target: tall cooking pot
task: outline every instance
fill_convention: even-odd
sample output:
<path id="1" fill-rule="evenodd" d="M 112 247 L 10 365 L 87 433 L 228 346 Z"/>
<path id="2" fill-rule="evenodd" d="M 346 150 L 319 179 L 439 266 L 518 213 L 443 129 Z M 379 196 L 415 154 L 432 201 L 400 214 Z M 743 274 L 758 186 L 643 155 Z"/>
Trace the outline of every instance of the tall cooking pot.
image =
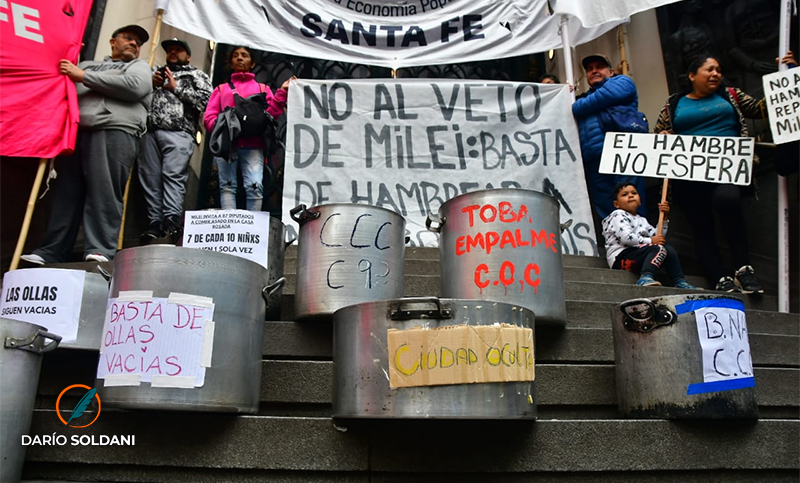
<path id="1" fill-rule="evenodd" d="M 257 263 L 235 256 L 210 251 L 161 245 L 153 245 L 121 250 L 114 260 L 114 271 L 108 299 L 117 299 L 122 291 L 152 291 L 152 298 L 168 298 L 172 292 L 212 298 L 214 305 L 214 324 L 211 364 L 205 371 L 205 380 L 202 387 L 178 388 L 153 387 L 147 382 L 131 386 L 106 386 L 103 380 L 98 380 L 97 389 L 105 405 L 124 408 L 255 413 L 258 409 L 261 380 L 261 360 L 263 331 L 268 293 L 282 287 L 284 279 L 269 285 L 267 270 Z M 99 364 L 105 363 L 102 351 Z"/>
<path id="2" fill-rule="evenodd" d="M 328 317 L 340 308 L 359 303 L 403 297 L 405 239 L 405 219 L 393 211 L 367 205 L 336 203 L 307 208 L 303 204 L 291 210 L 291 216 L 299 225 L 297 264 L 297 277 L 295 293 L 295 315 L 297 319 Z"/>
<path id="3" fill-rule="evenodd" d="M 458 382 L 493 368 L 504 371 L 529 369 L 532 377 L 534 361 L 533 346 L 534 313 L 527 309 L 509 304 L 489 301 L 428 298 L 406 298 L 365 303 L 339 309 L 334 315 L 333 356 L 334 368 L 333 401 L 333 418 L 405 418 L 410 419 L 433 418 L 460 419 L 536 419 L 534 378 L 509 382 L 482 382 L 449 384 L 440 377 L 453 376 L 453 369 L 462 375 Z M 501 323 L 515 334 L 526 333 L 530 338 L 507 339 L 503 344 L 494 332 L 479 332 L 494 329 Z M 423 384 L 432 384 L 436 379 L 436 385 L 403 385 L 402 375 L 393 385 L 392 380 L 398 369 L 405 375 L 420 378 Z M 492 340 L 480 350 L 480 340 Z M 415 337 L 411 343 L 405 336 Z M 390 337 L 400 337 L 391 342 Z"/>
<path id="4" fill-rule="evenodd" d="M 426 224 L 429 230 L 439 233 L 441 297 L 493 300 L 522 306 L 535 312 L 537 323 L 560 325 L 566 324 L 565 291 L 562 260 L 558 202 L 552 197 L 538 192 L 519 189 L 495 189 L 467 193 L 448 200 L 440 207 L 438 215 L 429 214 Z"/>
<path id="5" fill-rule="evenodd" d="M 75 342 L 61 342 L 58 349 L 77 349 L 99 351 L 108 296 L 109 282 L 102 274 L 87 272 L 85 276 L 77 336 Z"/>
<path id="6" fill-rule="evenodd" d="M 41 365 L 41 354 L 51 351 L 57 347 L 61 337 L 47 332 L 45 328 L 30 323 L 8 319 L 0 318 L 0 341 L 3 345 L 0 349 L 0 429 L 0 481 L 6 482 L 20 481 L 25 455 L 26 447 L 21 444 L 22 435 L 28 434 L 32 418 Z"/>
<path id="7" fill-rule="evenodd" d="M 267 261 L 268 261 L 268 283 L 273 284 L 283 277 L 285 253 L 286 248 L 293 243 L 295 239 L 285 241 L 286 226 L 276 217 L 270 217 L 269 230 L 269 237 Z M 268 300 L 267 320 L 276 321 L 281 320 L 281 309 L 282 283 L 281 286 L 269 293 Z"/>

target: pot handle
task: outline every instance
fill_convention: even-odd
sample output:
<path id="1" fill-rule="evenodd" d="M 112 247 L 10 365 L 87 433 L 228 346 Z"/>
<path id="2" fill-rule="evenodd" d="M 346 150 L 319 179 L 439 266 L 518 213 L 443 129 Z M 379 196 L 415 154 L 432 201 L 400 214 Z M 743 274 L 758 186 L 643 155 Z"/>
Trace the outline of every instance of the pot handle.
<path id="1" fill-rule="evenodd" d="M 110 285 L 112 277 L 111 274 L 98 264 L 98 265 L 95 266 L 96 271 L 106 280 L 109 284 Z"/>
<path id="2" fill-rule="evenodd" d="M 650 299 L 634 299 L 621 303 L 620 309 L 623 315 L 623 325 L 626 330 L 647 333 L 662 326 L 671 325 L 676 320 L 677 316 L 666 306 L 656 306 Z"/>
<path id="3" fill-rule="evenodd" d="M 573 224 L 573 219 L 570 219 L 565 222 L 566 223 L 560 224 L 560 232 L 562 233 L 567 229 Z"/>
<path id="4" fill-rule="evenodd" d="M 453 317 L 453 313 L 452 309 L 442 306 L 440 299 L 436 297 L 411 297 L 395 301 L 396 305 L 390 305 L 390 320 L 397 320 L 426 319 L 449 319 Z M 423 303 L 433 305 L 437 308 L 434 309 L 426 309 L 404 310 L 404 305 L 410 303 Z"/>
<path id="5" fill-rule="evenodd" d="M 289 241 L 285 241 L 285 248 L 287 248 L 291 245 L 297 240 L 297 236 L 295 234 Z"/>
<path id="6" fill-rule="evenodd" d="M 435 233 L 439 233 L 442 227 L 446 222 L 446 217 L 440 217 L 429 212 L 427 216 L 425 224 L 426 224 L 426 228 L 430 231 Z M 435 224 L 435 226 L 431 225 Z"/>
<path id="7" fill-rule="evenodd" d="M 9 349 L 14 348 L 38 354 L 42 354 L 54 350 L 59 344 L 62 338 L 61 336 L 48 332 L 43 329 L 38 329 L 27 337 L 22 339 L 7 337 L 4 342 L 4 347 Z M 35 347 L 34 344 L 39 337 L 45 339 L 49 339 L 51 342 L 40 347 Z"/>
<path id="8" fill-rule="evenodd" d="M 320 212 L 312 212 L 308 210 L 306 205 L 301 204 L 290 210 L 290 215 L 292 219 L 300 225 L 317 218 L 320 216 Z"/>
<path id="9" fill-rule="evenodd" d="M 267 306 L 267 310 L 271 309 L 270 308 L 269 301 L 269 296 L 275 292 L 283 287 L 286 282 L 286 277 L 281 277 L 276 281 L 271 284 L 269 284 L 262 288 L 262 296 Z"/>

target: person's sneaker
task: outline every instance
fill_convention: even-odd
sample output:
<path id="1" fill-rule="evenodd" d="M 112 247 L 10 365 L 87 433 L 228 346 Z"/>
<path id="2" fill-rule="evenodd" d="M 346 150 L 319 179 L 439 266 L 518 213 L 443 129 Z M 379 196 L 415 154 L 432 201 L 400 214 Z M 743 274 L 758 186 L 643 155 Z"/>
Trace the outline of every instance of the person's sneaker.
<path id="1" fill-rule="evenodd" d="M 101 254 L 90 254 L 85 256 L 85 261 L 90 262 L 109 262 L 110 260 L 105 256 Z"/>
<path id="2" fill-rule="evenodd" d="M 146 245 L 152 242 L 157 239 L 166 236 L 163 224 L 160 222 L 151 223 L 149 229 L 140 235 L 140 242 L 142 245 Z"/>
<path id="3" fill-rule="evenodd" d="M 691 290 L 704 290 L 700 287 L 697 287 L 692 285 L 689 283 L 684 279 L 679 279 L 674 285 L 675 288 Z"/>
<path id="4" fill-rule="evenodd" d="M 715 290 L 725 292 L 738 292 L 739 290 L 732 277 L 728 276 L 725 276 L 720 279 L 715 288 Z"/>
<path id="5" fill-rule="evenodd" d="M 642 274 L 635 284 L 638 286 L 660 286 L 661 283 L 654 279 L 651 275 L 647 274 Z"/>
<path id="6" fill-rule="evenodd" d="M 757 279 L 751 266 L 745 265 L 735 272 L 735 283 L 740 289 L 742 293 L 749 294 L 754 293 L 761 294 L 765 293 L 763 288 Z"/>
<path id="7" fill-rule="evenodd" d="M 21 259 L 22 260 L 35 265 L 41 266 L 45 264 L 46 263 L 44 259 L 40 256 L 35 254 L 25 254 L 20 257 Z"/>

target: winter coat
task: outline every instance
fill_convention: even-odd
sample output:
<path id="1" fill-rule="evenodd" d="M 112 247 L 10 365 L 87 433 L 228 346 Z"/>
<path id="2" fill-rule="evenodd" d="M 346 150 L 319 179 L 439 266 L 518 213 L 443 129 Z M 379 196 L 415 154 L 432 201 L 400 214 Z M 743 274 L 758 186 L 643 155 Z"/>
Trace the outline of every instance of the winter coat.
<path id="1" fill-rule="evenodd" d="M 603 81 L 578 98 L 572 106 L 572 112 L 578 122 L 582 155 L 584 159 L 595 159 L 599 160 L 601 156 L 606 132 L 600 121 L 600 113 L 611 107 L 622 106 L 630 106 L 634 111 L 638 111 L 638 96 L 634 82 L 629 77 L 622 75 L 615 75 Z"/>
<path id="2" fill-rule="evenodd" d="M 162 87 L 155 87 L 151 108 L 148 114 L 148 128 L 172 131 L 184 131 L 194 137 L 199 125 L 199 120 L 206 107 L 212 92 L 211 82 L 204 72 L 190 65 L 178 65 L 170 67 L 177 86 L 171 91 Z"/>

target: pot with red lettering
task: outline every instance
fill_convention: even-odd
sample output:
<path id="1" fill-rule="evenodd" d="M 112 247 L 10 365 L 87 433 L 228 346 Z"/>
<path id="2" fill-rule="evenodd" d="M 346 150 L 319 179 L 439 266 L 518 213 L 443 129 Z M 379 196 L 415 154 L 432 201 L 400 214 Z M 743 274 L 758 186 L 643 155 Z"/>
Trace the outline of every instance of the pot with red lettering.
<path id="1" fill-rule="evenodd" d="M 730 296 L 691 294 L 629 300 L 612 308 L 611 313 L 614 342 L 616 383 L 619 410 L 625 417 L 672 419 L 754 419 L 758 417 L 753 370 L 744 306 L 740 299 Z"/>
<path id="2" fill-rule="evenodd" d="M 307 208 L 303 204 L 291 210 L 291 216 L 299 225 L 297 264 L 297 278 L 295 294 L 295 318 L 329 320 L 333 313 L 342 307 L 371 301 L 384 300 L 403 297 L 405 239 L 405 219 L 394 211 L 366 205 L 342 203 L 336 203 Z"/>
<path id="3" fill-rule="evenodd" d="M 438 215 L 429 214 L 427 222 L 428 229 L 439 233 L 441 296 L 450 298 L 493 300 L 522 306 L 533 311 L 539 324 L 550 325 L 565 325 L 566 311 L 559 217 L 559 204 L 553 197 L 534 191 L 518 189 L 496 189 L 472 192 L 450 199 L 440 207 Z"/>

